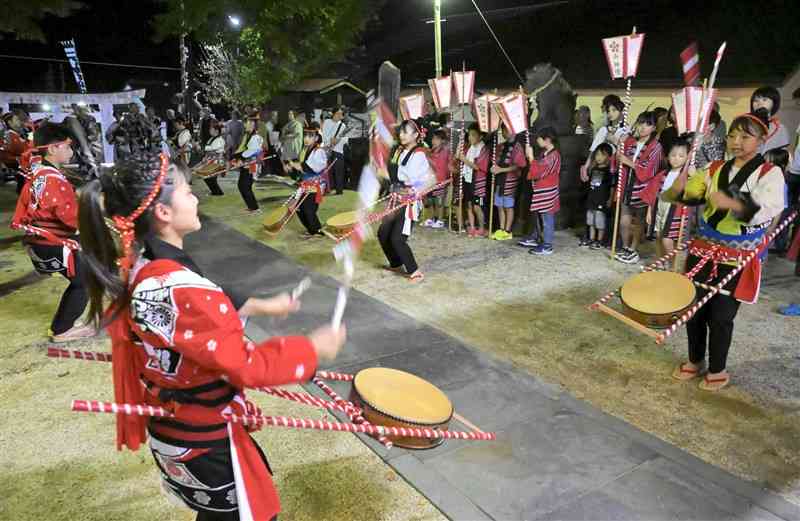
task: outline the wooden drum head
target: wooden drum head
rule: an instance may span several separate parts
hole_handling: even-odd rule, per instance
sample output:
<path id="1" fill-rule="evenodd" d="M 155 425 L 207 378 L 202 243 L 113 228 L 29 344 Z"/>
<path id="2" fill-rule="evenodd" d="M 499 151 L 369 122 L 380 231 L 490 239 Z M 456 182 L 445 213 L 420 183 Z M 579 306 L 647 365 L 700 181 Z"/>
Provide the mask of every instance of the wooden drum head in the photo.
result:
<path id="1" fill-rule="evenodd" d="M 276 233 L 280 230 L 282 222 L 284 218 L 289 210 L 288 206 L 281 206 L 269 212 L 265 217 L 263 223 L 264 228 L 269 232 Z"/>
<path id="2" fill-rule="evenodd" d="M 326 226 L 334 231 L 338 233 L 345 233 L 351 230 L 356 224 L 358 220 L 358 211 L 349 211 L 334 215 L 326 221 Z"/>
<path id="3" fill-rule="evenodd" d="M 369 368 L 358 372 L 354 377 L 351 400 L 364 410 L 363 417 L 375 425 L 399 427 L 411 427 L 446 430 L 454 411 L 452 404 L 445 394 L 435 386 L 425 380 L 406 372 L 387 368 Z M 389 437 L 396 446 L 417 449 L 432 448 L 442 443 L 444 439 L 430 439 Z"/>
<path id="4" fill-rule="evenodd" d="M 696 289 L 692 281 L 683 274 L 667 271 L 651 271 L 638 274 L 627 280 L 621 288 L 620 297 L 624 312 L 627 316 L 648 327 L 659 328 L 666 328 L 679 317 L 694 303 L 696 296 Z"/>

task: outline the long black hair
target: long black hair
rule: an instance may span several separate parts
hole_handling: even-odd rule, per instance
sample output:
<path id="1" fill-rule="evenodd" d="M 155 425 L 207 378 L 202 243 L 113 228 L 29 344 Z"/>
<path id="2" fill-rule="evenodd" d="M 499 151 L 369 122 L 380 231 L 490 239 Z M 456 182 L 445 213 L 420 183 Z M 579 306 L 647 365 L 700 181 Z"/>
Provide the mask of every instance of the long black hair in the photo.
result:
<path id="1" fill-rule="evenodd" d="M 127 299 L 125 283 L 120 276 L 117 260 L 121 256 L 111 218 L 115 216 L 128 216 L 137 208 L 152 190 L 160 169 L 159 155 L 145 153 L 116 164 L 114 168 L 84 186 L 80 191 L 79 208 L 79 226 L 82 257 L 87 267 L 86 282 L 90 299 L 89 316 L 95 325 L 101 325 L 107 299 L 116 311 L 120 309 Z M 136 250 L 140 249 L 143 240 L 154 233 L 152 211 L 156 203 L 169 204 L 179 177 L 185 175 L 182 165 L 172 163 L 169 168 L 156 199 L 135 222 Z"/>
<path id="2" fill-rule="evenodd" d="M 657 124 L 657 114 L 653 111 L 644 111 L 638 115 L 635 125 L 646 124 L 650 126 L 654 127 L 653 130 L 648 138 L 647 143 L 648 144 L 654 140 L 658 139 L 658 134 L 656 130 Z"/>

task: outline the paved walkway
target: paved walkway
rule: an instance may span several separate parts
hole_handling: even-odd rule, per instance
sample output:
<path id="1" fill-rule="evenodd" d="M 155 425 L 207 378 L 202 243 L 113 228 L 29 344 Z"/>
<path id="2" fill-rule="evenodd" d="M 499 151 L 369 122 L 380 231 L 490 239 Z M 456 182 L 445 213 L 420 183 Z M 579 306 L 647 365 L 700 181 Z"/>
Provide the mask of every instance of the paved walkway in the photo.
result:
<path id="1" fill-rule="evenodd" d="M 331 369 L 353 373 L 364 367 L 391 367 L 414 373 L 443 389 L 461 415 L 481 428 L 498 432 L 497 442 L 449 442 L 428 451 L 386 450 L 369 437 L 361 439 L 451 519 L 459 520 L 650 520 L 673 519 L 800 520 L 800 508 L 773 493 L 712 466 L 581 401 L 455 339 L 357 291 L 352 291 L 345 317 L 350 341 Z M 203 231 L 188 238 L 186 247 L 211 278 L 266 296 L 291 289 L 309 271 L 272 249 L 218 223 L 205 221 Z M 249 322 L 247 333 L 257 341 L 275 333 L 305 332 L 330 320 L 337 287 L 336 280 L 310 273 L 315 283 L 303 298 L 303 311 L 282 322 L 264 318 Z M 335 383 L 334 388 L 346 397 L 349 385 Z M 309 392 L 320 394 L 316 386 L 306 386 Z M 454 420 L 451 429 L 466 429 Z"/>

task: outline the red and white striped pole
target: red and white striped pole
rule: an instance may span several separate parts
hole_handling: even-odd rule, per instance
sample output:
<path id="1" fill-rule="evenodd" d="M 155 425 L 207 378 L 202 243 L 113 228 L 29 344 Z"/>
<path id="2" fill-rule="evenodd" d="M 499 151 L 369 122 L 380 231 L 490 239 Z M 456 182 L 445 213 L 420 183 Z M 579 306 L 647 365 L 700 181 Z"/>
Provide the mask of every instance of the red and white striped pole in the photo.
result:
<path id="1" fill-rule="evenodd" d="M 758 248 L 749 252 L 733 270 L 721 280 L 718 284 L 713 286 L 704 297 L 697 302 L 676 321 L 656 337 L 656 343 L 661 344 L 668 338 L 681 326 L 691 319 L 698 310 L 722 290 L 735 277 L 754 260 L 757 255 L 764 251 L 779 233 L 791 223 L 799 213 L 795 210 L 775 228 L 772 233 L 768 234 Z"/>
<path id="2" fill-rule="evenodd" d="M 228 422 L 256 426 L 270 426 L 342 432 L 361 433 L 377 436 L 389 436 L 434 439 L 454 439 L 474 441 L 491 441 L 496 439 L 495 433 L 489 432 L 474 432 L 450 431 L 422 428 L 411 428 L 380 426 L 361 424 L 352 424 L 278 416 L 223 414 L 223 418 Z M 72 405 L 72 410 L 78 412 L 106 413 L 113 414 L 118 413 L 149 417 L 174 417 L 171 412 L 161 407 L 132 404 L 121 404 L 110 402 L 79 400 L 73 400 Z"/>

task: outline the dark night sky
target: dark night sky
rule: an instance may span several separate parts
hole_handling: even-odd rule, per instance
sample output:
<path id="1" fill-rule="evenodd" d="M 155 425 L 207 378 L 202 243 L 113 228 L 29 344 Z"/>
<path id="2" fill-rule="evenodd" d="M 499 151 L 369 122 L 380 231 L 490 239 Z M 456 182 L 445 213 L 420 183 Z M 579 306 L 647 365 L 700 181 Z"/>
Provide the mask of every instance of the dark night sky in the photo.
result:
<path id="1" fill-rule="evenodd" d="M 574 87 L 608 84 L 608 74 L 600 45 L 600 38 L 629 32 L 633 25 L 647 34 L 638 83 L 680 83 L 681 75 L 678 54 L 693 38 L 699 40 L 704 74 L 708 74 L 715 49 L 724 40 L 728 40 L 728 53 L 720 73 L 720 84 L 778 82 L 800 62 L 800 48 L 793 24 L 800 18 L 800 2 L 765 1 L 761 2 L 708 0 L 690 8 L 689 3 L 658 0 L 570 0 L 564 5 L 515 12 L 501 9 L 549 4 L 548 0 L 477 0 L 520 71 L 538 62 L 549 61 L 561 69 Z M 64 58 L 59 39 L 76 37 L 80 60 L 167 66 L 178 66 L 177 40 L 153 43 L 150 21 L 157 8 L 152 0 L 85 1 L 91 9 L 65 20 L 49 20 L 44 24 L 49 44 L 0 40 L 0 54 Z M 383 8 L 368 26 L 360 46 L 338 70 L 366 85 L 374 83 L 377 64 L 388 58 L 402 69 L 405 83 L 420 82 L 433 75 L 433 26 L 423 21 L 432 16 L 432 0 L 387 0 Z M 484 86 L 514 86 L 518 80 L 476 13 L 470 0 L 443 0 L 444 31 L 445 69 L 461 67 L 462 60 L 478 71 L 478 83 Z M 161 98 L 176 90 L 178 71 L 156 71 L 82 65 L 90 91 L 120 90 L 127 82 L 134 88 L 147 87 L 154 96 Z M 60 89 L 60 65 L 0 58 L 0 64 L 15 73 L 0 75 L 0 90 Z M 62 65 L 67 90 L 74 91 L 76 87 L 66 64 Z"/>

